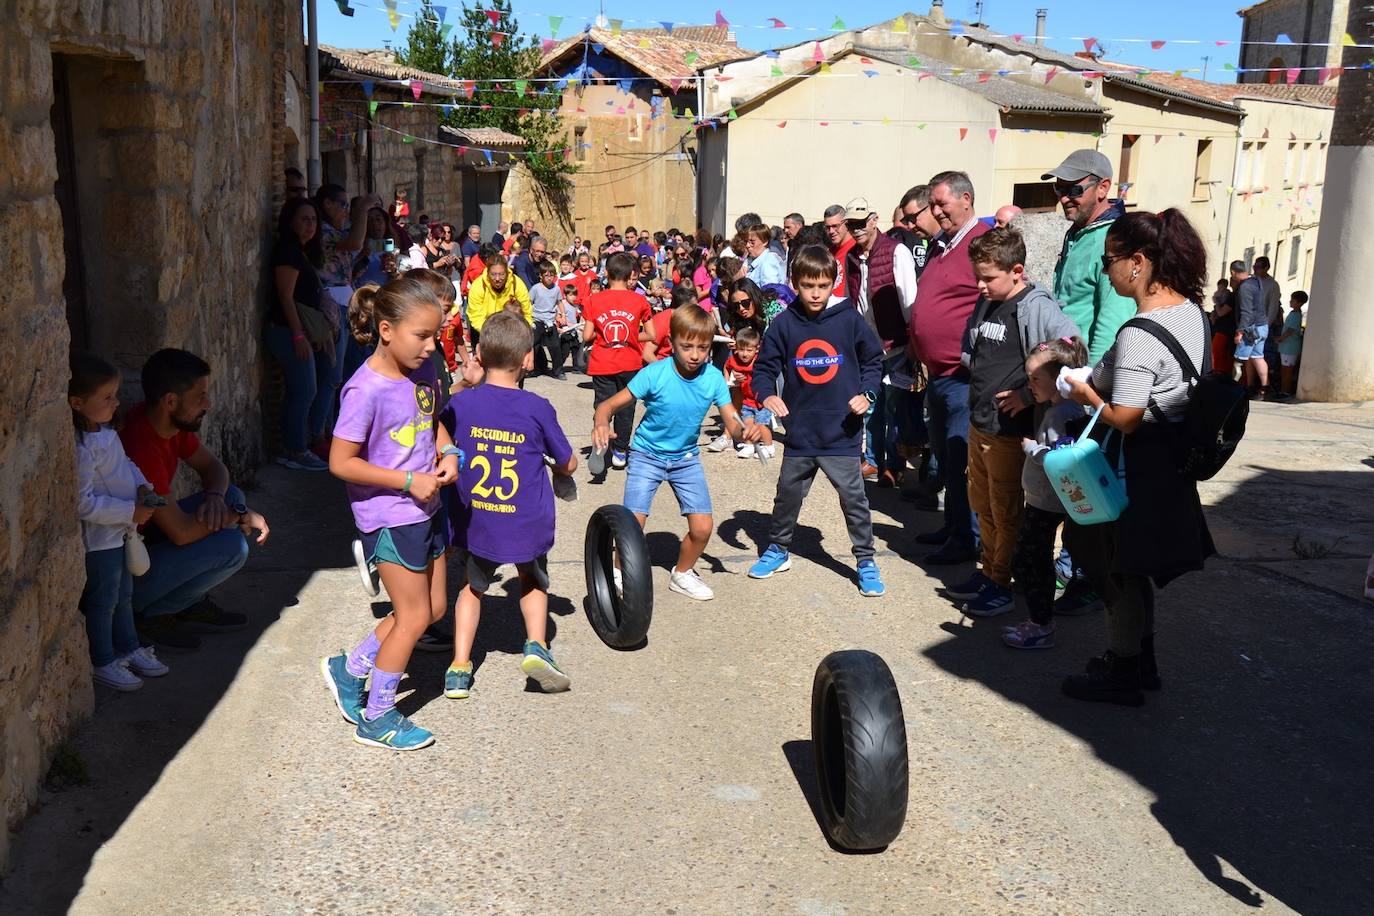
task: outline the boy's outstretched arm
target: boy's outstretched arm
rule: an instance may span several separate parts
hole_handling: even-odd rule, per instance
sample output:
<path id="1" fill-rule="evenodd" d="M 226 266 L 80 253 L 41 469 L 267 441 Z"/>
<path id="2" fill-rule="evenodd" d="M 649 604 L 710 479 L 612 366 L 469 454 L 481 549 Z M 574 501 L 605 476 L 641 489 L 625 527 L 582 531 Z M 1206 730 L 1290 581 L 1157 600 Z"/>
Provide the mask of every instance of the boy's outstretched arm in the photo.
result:
<path id="1" fill-rule="evenodd" d="M 776 380 L 783 367 L 783 351 L 779 333 L 774 330 L 779 326 L 775 323 L 769 327 L 765 333 L 760 351 L 753 364 L 752 387 L 758 401 L 779 418 L 785 418 L 788 414 L 788 409 L 782 399 L 776 394 Z"/>
<path id="2" fill-rule="evenodd" d="M 610 418 L 618 411 L 629 405 L 635 398 L 628 388 L 620 391 L 596 407 L 594 415 L 594 426 L 592 436 L 593 448 L 598 451 L 606 449 L 609 445 L 610 439 L 615 437 L 610 427 Z M 628 446 L 626 442 L 622 445 Z"/>
<path id="3" fill-rule="evenodd" d="M 727 433 L 734 439 L 738 441 L 757 442 L 762 439 L 762 429 L 754 420 L 742 421 L 736 408 L 731 404 L 719 406 L 718 410 Z"/>

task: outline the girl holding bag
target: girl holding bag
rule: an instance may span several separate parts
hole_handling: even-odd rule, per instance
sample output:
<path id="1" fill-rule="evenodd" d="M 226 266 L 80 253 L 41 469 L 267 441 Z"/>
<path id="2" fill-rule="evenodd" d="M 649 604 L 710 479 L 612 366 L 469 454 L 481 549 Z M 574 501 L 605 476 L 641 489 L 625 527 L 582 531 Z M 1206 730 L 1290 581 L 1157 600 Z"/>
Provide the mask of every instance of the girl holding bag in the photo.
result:
<path id="1" fill-rule="evenodd" d="M 147 570 L 147 554 L 135 529 L 152 516 L 157 498 L 143 474 L 126 455 L 116 431 L 109 426 L 118 407 L 119 373 L 112 365 L 90 354 L 72 354 L 68 398 L 75 428 L 78 480 L 78 511 L 86 554 L 86 583 L 79 606 L 85 618 L 94 681 L 124 692 L 141 688 L 143 677 L 158 677 L 169 673 L 150 647 L 140 647 L 134 624 L 132 605 L 133 569 Z"/>

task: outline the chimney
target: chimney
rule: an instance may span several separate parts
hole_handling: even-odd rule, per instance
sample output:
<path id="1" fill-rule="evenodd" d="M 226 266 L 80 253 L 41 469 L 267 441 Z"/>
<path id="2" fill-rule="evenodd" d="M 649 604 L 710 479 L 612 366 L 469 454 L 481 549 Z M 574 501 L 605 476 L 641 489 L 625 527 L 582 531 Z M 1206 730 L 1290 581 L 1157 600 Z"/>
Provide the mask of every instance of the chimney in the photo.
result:
<path id="1" fill-rule="evenodd" d="M 933 0 L 928 19 L 936 26 L 942 26 L 946 23 L 943 0 Z"/>
<path id="2" fill-rule="evenodd" d="M 1035 44 L 1044 46 L 1045 28 L 1047 13 L 1047 8 L 1037 8 L 1036 13 Z"/>

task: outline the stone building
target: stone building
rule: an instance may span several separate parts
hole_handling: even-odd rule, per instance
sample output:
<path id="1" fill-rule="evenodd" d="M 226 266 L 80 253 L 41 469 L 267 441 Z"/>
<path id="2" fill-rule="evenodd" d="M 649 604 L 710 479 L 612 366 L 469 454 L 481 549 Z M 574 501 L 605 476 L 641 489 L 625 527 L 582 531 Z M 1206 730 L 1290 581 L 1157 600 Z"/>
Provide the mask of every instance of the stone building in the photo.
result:
<path id="1" fill-rule="evenodd" d="M 696 67 L 754 56 L 736 45 L 733 35 L 722 27 L 675 27 L 671 35 L 662 29 L 591 29 L 556 45 L 545 54 L 534 77 L 564 79 L 561 112 L 579 171 L 574 176 L 569 208 L 573 233 L 600 242 L 604 226 L 695 229 L 697 139 L 692 118 L 683 113 L 701 108 L 694 78 Z"/>
<path id="2" fill-rule="evenodd" d="M 86 641 L 77 603 L 84 578 L 76 506 L 73 434 L 65 398 L 69 346 L 88 348 L 112 360 L 125 374 L 124 402 L 138 400 L 137 371 L 148 354 L 166 345 L 196 350 L 212 364 L 212 408 L 202 436 L 241 481 L 261 457 L 259 330 L 267 286 L 264 265 L 286 160 L 287 81 L 304 72 L 300 5 L 271 0 L 216 4 L 190 0 L 85 0 L 74 4 L 24 2 L 8 5 L 0 35 L 0 255 L 7 280 L 0 298 L 0 333 L 7 362 L 0 389 L 0 631 L 0 808 L 12 828 L 30 807 L 55 748 L 93 706 Z M 10 831 L 0 829 L 0 863 L 6 858 Z"/>
<path id="3" fill-rule="evenodd" d="M 1350 0 L 1264 0 L 1238 11 L 1243 20 L 1240 53 L 1240 81 L 1247 83 L 1287 83 L 1320 84 L 1339 79 L 1342 53 Z"/>

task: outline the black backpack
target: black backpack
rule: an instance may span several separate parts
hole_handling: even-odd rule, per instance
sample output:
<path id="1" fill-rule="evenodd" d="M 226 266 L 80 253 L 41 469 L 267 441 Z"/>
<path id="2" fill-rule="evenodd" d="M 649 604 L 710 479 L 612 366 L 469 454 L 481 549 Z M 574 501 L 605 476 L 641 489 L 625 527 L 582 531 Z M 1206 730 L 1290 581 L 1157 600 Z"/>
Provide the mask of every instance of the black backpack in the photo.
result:
<path id="1" fill-rule="evenodd" d="M 1244 435 L 1249 409 L 1249 401 L 1244 387 L 1228 376 L 1212 374 L 1209 349 L 1204 341 L 1202 375 L 1198 374 L 1191 359 L 1174 336 L 1158 322 L 1142 318 L 1133 318 L 1122 326 L 1138 328 L 1156 338 L 1169 350 L 1180 366 L 1191 390 L 1186 416 L 1182 424 L 1182 448 L 1179 471 L 1186 477 L 1199 481 L 1211 479 L 1230 459 Z M 1151 401 L 1149 408 L 1160 423 L 1168 421 L 1158 405 Z"/>

